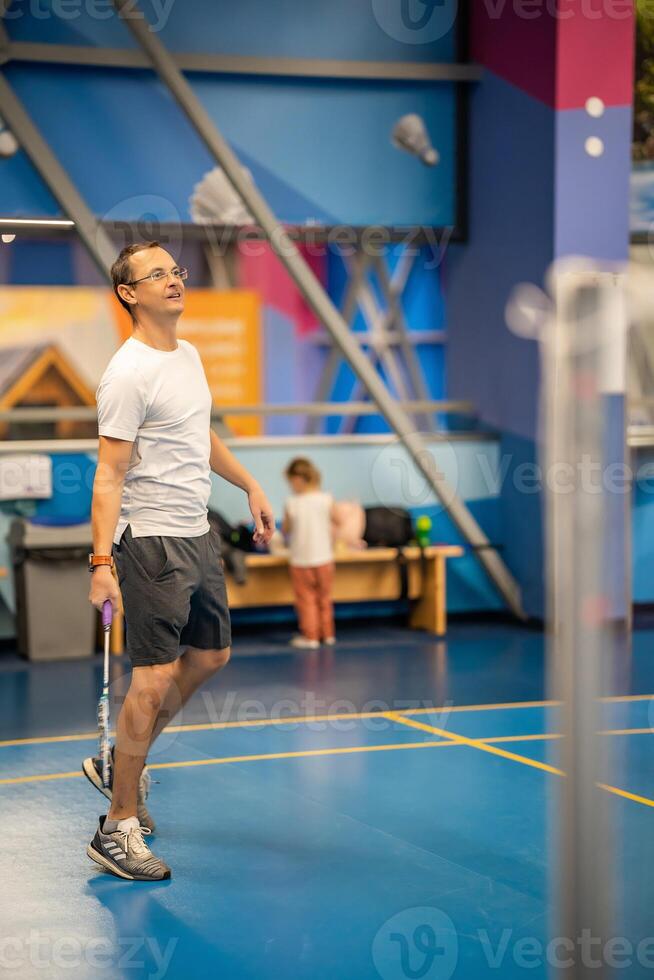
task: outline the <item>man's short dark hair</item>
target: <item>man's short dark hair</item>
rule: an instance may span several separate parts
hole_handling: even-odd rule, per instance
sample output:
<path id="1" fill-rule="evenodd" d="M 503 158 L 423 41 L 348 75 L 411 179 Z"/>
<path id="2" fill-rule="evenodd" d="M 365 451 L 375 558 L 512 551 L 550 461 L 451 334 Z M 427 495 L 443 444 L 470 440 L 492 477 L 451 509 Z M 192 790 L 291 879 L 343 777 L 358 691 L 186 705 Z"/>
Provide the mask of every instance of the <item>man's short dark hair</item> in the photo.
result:
<path id="1" fill-rule="evenodd" d="M 143 250 L 160 247 L 160 243 L 157 240 L 143 243 L 134 243 L 123 248 L 112 266 L 111 270 L 114 292 L 119 302 L 130 314 L 134 320 L 133 307 L 121 297 L 118 292 L 118 286 L 122 284 L 129 284 L 132 280 L 131 256 Z"/>

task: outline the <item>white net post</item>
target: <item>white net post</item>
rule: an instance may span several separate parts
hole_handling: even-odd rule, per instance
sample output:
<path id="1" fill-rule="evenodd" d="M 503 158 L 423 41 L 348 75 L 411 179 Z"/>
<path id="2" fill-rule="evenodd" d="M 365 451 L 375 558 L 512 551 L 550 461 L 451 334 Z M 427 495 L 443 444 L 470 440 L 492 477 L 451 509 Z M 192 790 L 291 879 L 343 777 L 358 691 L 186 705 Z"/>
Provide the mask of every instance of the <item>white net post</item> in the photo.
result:
<path id="1" fill-rule="evenodd" d="M 621 273 L 568 262 L 552 270 L 553 312 L 540 336 L 543 360 L 543 435 L 546 489 L 548 623 L 548 675 L 550 696 L 561 703 L 553 728 L 563 737 L 556 742 L 556 764 L 566 775 L 553 786 L 551 869 L 552 914 L 551 935 L 558 952 L 550 964 L 552 977 L 610 977 L 611 971 L 601 952 L 616 930 L 614 858 L 617 832 L 611 821 L 611 796 L 601 787 L 612 783 L 611 741 L 602 735 L 602 696 L 611 691 L 620 636 L 629 615 L 627 564 L 628 475 L 625 468 L 624 387 L 626 338 L 625 292 Z"/>

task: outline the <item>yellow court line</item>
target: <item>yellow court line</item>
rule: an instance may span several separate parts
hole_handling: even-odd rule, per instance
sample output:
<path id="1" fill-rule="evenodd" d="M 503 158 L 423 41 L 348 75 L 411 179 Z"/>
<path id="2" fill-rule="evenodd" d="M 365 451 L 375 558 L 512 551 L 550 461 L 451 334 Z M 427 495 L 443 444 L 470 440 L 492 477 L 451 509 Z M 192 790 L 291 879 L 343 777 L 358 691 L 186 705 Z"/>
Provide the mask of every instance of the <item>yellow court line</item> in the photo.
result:
<path id="1" fill-rule="evenodd" d="M 563 738 L 563 735 L 552 733 L 517 735 L 511 735 L 496 737 L 478 739 L 473 741 L 479 741 L 488 744 L 537 741 L 549 741 Z"/>
<path id="2" fill-rule="evenodd" d="M 654 734 L 654 728 L 638 728 L 634 729 L 630 729 L 608 730 L 602 731 L 598 734 L 603 735 L 622 736 L 629 735 Z"/>
<path id="3" fill-rule="evenodd" d="M 410 715 L 425 714 L 429 713 L 438 714 L 472 712 L 492 710 L 517 709 L 524 709 L 542 707 L 553 707 L 560 706 L 561 702 L 550 700 L 534 701 L 499 703 L 476 705 L 447 706 L 427 708 L 409 709 L 400 709 L 395 713 Z"/>
<path id="4" fill-rule="evenodd" d="M 603 703 L 625 703 L 643 701 L 654 700 L 654 694 L 648 694 L 646 695 L 618 696 L 604 697 L 598 699 Z"/>
<path id="5" fill-rule="evenodd" d="M 472 741 L 488 744 L 539 741 L 546 741 L 559 740 L 565 737 L 559 733 L 537 733 L 535 734 L 511 735 L 492 737 L 481 737 Z M 654 728 L 637 728 L 635 729 L 611 730 L 600 731 L 598 734 L 604 736 L 620 736 L 650 734 L 654 734 Z M 462 736 L 456 734 L 456 739 L 459 740 Z M 457 741 L 457 744 L 466 744 L 463 742 Z"/>
<path id="6" fill-rule="evenodd" d="M 504 742 L 519 742 L 564 739 L 563 735 L 559 733 L 544 733 L 542 734 L 518 735 L 512 735 L 478 739 L 478 741 L 494 744 Z M 632 729 L 604 730 L 597 733 L 602 736 L 624 736 L 633 735 L 654 734 L 654 728 L 636 728 Z"/>
<path id="7" fill-rule="evenodd" d="M 393 712 L 350 712 L 316 715 L 280 717 L 239 721 L 214 722 L 169 726 L 163 731 L 167 734 L 173 734 L 185 732 L 222 730 L 241 728 L 251 728 L 295 724 L 308 724 L 314 722 L 326 722 L 375 719 L 387 717 L 391 714 L 406 716 L 475 712 L 499 710 L 516 710 L 543 707 L 558 707 L 561 701 L 528 701 L 486 704 L 462 705 L 408 709 L 399 709 Z M 94 741 L 99 737 L 97 732 L 88 733 L 15 739 L 0 741 L 0 748 L 83 741 Z M 650 700 L 654 700 L 654 695 L 638 695 L 599 699 L 605 703 L 632 702 Z M 629 730 L 610 732 L 610 734 L 629 734 Z M 634 734 L 645 733 L 638 730 L 634 730 Z"/>
<path id="8" fill-rule="evenodd" d="M 650 807 L 654 807 L 654 800 L 635 794 L 629 792 L 606 784 L 598 783 L 597 785 L 602 789 L 610 793 L 644 805 Z"/>
<path id="9" fill-rule="evenodd" d="M 148 764 L 148 769 L 180 768 L 254 761 L 338 755 L 432 747 L 450 747 L 465 743 L 452 739 L 450 740 L 424 741 L 417 743 L 392 743 L 383 745 L 320 749 L 281 753 L 269 753 L 184 761 Z M 4 778 L 0 780 L 0 786 L 34 782 L 42 782 L 56 779 L 77 778 L 85 774 L 79 770 L 71 772 Z"/>
<path id="10" fill-rule="evenodd" d="M 99 736 L 97 731 L 93 733 L 73 734 L 69 735 L 36 737 L 20 739 L 16 739 L 0 741 L 0 748 L 47 744 L 97 740 Z M 110 732 L 111 737 L 115 736 L 115 732 Z"/>
<path id="11" fill-rule="evenodd" d="M 42 774 L 30 776 L 14 777 L 0 779 L 0 785 L 11 785 L 25 783 L 39 782 L 63 779 L 77 778 L 85 775 L 79 770 L 75 770 L 77 771 L 58 773 Z"/>
<path id="12" fill-rule="evenodd" d="M 388 712 L 383 715 L 376 713 L 377 717 L 383 717 L 422 731 L 442 735 L 438 741 L 425 741 L 417 743 L 392 743 L 382 745 L 319 749 L 280 753 L 269 753 L 150 764 L 149 769 L 182 768 L 256 761 L 333 756 L 425 748 L 468 746 L 532 767 L 560 775 L 565 775 L 562 771 L 536 760 L 493 747 L 498 743 L 507 742 L 546 741 L 563 737 L 553 733 L 500 736 L 481 739 L 472 739 L 409 719 L 403 718 L 396 713 Z M 84 774 L 79 770 L 69 772 L 41 774 L 0 779 L 0 786 L 76 778 L 80 778 Z M 597 784 L 605 791 L 654 808 L 654 800 L 605 784 Z M 629 734 L 652 733 L 651 729 L 604 732 L 603 734 Z"/>
<path id="13" fill-rule="evenodd" d="M 418 743 L 393 743 L 384 745 L 311 750 L 281 753 L 270 753 L 164 763 L 150 763 L 148 769 L 175 768 L 277 759 L 296 758 L 408 749 L 428 747 L 454 747 L 467 744 L 468 740 L 462 740 L 458 738 L 450 738 L 437 741 L 426 741 Z M 84 774 L 79 769 L 72 772 L 68 772 L 4 778 L 0 780 L 0 786 L 80 777 Z M 560 736 L 540 735 L 524 735 L 522 736 L 504 736 L 488 738 L 483 741 L 490 743 L 506 741 L 545 740 Z"/>
<path id="14" fill-rule="evenodd" d="M 470 739 L 457 733 L 450 733 L 443 729 L 420 722 L 411 718 L 403 717 L 393 712 L 388 712 L 385 716 L 401 724 L 437 735 L 443 738 L 454 740 L 487 753 L 499 756 L 544 771 L 559 775 L 563 775 L 562 771 L 539 761 L 530 759 L 475 739 Z"/>
<path id="15" fill-rule="evenodd" d="M 370 712 L 366 713 L 346 713 L 327 715 L 288 717 L 281 717 L 243 721 L 214 722 L 169 726 L 163 730 L 162 734 L 170 734 L 186 732 L 221 730 L 237 728 L 246 728 L 328 721 L 353 720 L 360 720 L 383 717 L 380 712 Z M 90 733 L 0 741 L 0 748 L 25 745 L 80 741 L 93 741 L 98 739 L 98 731 Z M 115 732 L 111 732 L 110 736 L 115 736 Z"/>
<path id="16" fill-rule="evenodd" d="M 168 734 L 185 732 L 219 730 L 238 728 L 262 727 L 275 725 L 304 724 L 315 722 L 325 722 L 374 719 L 385 717 L 385 713 L 380 711 L 373 712 L 347 712 L 317 715 L 295 716 L 283 716 L 271 718 L 237 721 L 214 722 L 169 726 L 163 731 Z M 408 709 L 398 709 L 397 713 L 410 715 L 419 714 L 444 714 L 466 712 L 556 706 L 559 702 L 547 701 L 528 701 L 477 705 L 449 706 Z M 63 742 L 90 741 L 98 739 L 98 731 L 89 733 L 25 738 L 0 741 L 0 748 Z"/>
<path id="17" fill-rule="evenodd" d="M 495 754 L 524 765 L 540 769 L 561 776 L 567 776 L 564 772 L 548 765 L 526 757 L 500 749 L 480 740 L 468 739 L 457 733 L 449 733 L 434 726 L 429 726 L 411 719 L 399 717 L 389 712 L 387 717 L 393 717 L 396 721 L 409 727 L 418 728 L 441 736 L 457 740 L 457 744 L 464 744 L 488 753 Z M 597 783 L 598 787 L 610 793 L 654 808 L 654 800 L 602 783 Z"/>
<path id="18" fill-rule="evenodd" d="M 392 743 L 386 745 L 309 750 L 281 753 L 267 753 L 256 755 L 238 756 L 226 758 L 203 759 L 178 762 L 159 763 L 147 766 L 151 769 L 159 769 L 189 767 L 230 763 L 279 759 L 303 758 L 340 755 L 432 747 L 448 747 L 463 744 L 454 740 L 450 742 L 440 740 L 438 741 L 426 741 L 418 743 Z"/>

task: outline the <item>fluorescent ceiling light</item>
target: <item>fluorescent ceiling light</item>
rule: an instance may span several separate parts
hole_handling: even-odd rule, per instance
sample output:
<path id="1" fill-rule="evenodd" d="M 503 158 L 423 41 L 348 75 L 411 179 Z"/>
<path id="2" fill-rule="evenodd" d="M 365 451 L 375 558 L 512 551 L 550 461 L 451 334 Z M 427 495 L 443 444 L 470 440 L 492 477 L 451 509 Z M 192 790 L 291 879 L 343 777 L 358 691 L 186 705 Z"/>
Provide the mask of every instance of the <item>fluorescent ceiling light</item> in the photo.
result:
<path id="1" fill-rule="evenodd" d="M 0 226 L 41 227 L 74 227 L 74 221 L 67 219 L 31 219 L 9 218 L 0 218 Z"/>

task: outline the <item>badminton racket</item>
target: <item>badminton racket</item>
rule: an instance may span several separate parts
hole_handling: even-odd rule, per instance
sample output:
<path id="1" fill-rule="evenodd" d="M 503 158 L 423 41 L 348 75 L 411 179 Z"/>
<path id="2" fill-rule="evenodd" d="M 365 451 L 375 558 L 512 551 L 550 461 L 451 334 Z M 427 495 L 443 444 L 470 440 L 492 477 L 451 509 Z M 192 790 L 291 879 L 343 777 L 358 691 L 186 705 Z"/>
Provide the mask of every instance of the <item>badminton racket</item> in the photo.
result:
<path id="1" fill-rule="evenodd" d="M 113 610 L 111 600 L 105 600 L 102 609 L 102 622 L 104 638 L 104 652 L 103 685 L 102 692 L 98 705 L 99 749 L 100 758 L 102 763 L 102 781 L 105 788 L 109 787 L 110 772 L 109 708 L 109 670 L 110 638 Z"/>

